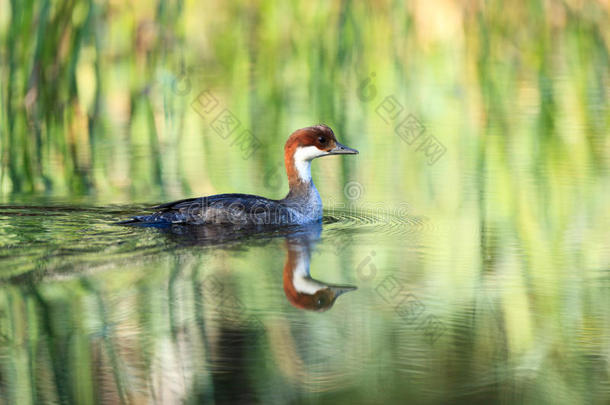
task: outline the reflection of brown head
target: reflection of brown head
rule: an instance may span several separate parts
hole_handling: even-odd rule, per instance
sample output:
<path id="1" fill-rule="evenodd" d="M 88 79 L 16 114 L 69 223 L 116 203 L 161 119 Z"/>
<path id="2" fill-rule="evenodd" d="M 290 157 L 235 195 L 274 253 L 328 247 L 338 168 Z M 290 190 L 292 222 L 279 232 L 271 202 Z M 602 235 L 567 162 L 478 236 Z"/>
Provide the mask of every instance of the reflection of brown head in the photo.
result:
<path id="1" fill-rule="evenodd" d="M 285 294 L 289 302 L 297 308 L 322 312 L 331 308 L 338 297 L 344 293 L 355 290 L 355 286 L 327 284 L 311 278 L 309 274 L 309 260 L 310 252 L 307 246 L 301 246 L 287 243 L 287 257 L 283 272 L 283 285 Z"/>

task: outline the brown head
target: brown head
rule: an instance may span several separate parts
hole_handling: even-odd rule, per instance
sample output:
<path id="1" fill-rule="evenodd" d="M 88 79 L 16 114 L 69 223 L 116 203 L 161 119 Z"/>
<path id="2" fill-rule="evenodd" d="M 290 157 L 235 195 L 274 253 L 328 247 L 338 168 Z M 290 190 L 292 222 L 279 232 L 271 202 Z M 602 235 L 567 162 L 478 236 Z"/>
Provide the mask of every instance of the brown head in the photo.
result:
<path id="1" fill-rule="evenodd" d="M 345 146 L 338 142 L 332 130 L 327 126 L 323 124 L 300 129 L 292 133 L 285 145 L 285 163 L 290 187 L 292 188 L 300 183 L 307 183 L 311 180 L 310 165 L 311 160 L 320 157 L 333 155 L 354 154 L 358 154 L 357 150 Z"/>

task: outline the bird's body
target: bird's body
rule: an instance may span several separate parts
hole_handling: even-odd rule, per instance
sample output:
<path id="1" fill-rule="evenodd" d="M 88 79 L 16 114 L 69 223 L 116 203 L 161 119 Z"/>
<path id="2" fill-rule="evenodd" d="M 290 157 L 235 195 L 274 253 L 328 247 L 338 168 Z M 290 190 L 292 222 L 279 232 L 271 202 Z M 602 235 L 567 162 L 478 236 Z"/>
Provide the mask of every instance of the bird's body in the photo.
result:
<path id="1" fill-rule="evenodd" d="M 321 201 L 318 205 L 319 196 L 314 187 L 311 193 L 302 202 L 298 199 L 290 199 L 274 200 L 254 195 L 231 193 L 182 200 L 154 207 L 158 211 L 153 214 L 133 217 L 135 222 L 157 223 L 179 223 L 195 225 L 216 224 L 253 225 L 302 224 L 313 222 L 321 218 Z"/>

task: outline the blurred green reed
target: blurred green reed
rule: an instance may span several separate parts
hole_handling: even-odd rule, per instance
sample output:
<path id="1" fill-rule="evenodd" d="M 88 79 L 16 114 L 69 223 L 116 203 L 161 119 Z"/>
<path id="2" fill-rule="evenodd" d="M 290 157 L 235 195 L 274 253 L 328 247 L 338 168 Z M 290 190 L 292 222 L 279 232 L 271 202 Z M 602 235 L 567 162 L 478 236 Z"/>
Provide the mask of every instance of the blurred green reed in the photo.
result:
<path id="1" fill-rule="evenodd" d="M 557 119 L 569 115 L 585 130 L 569 135 L 570 142 L 582 142 L 594 165 L 604 164 L 604 148 L 597 145 L 608 129 L 608 10 L 604 2 L 572 3 L 534 1 L 523 5 L 494 1 L 481 5 L 440 1 L 435 6 L 397 2 L 294 2 L 281 6 L 269 1 L 227 5 L 219 0 L 200 4 L 177 1 L 146 1 L 135 4 L 98 1 L 2 1 L 0 35 L 1 190 L 4 195 L 35 192 L 62 196 L 93 194 L 105 200 L 143 200 L 143 191 L 152 199 L 229 186 L 260 185 L 256 179 L 238 184 L 215 178 L 215 168 L 229 162 L 235 172 L 265 173 L 281 163 L 280 150 L 284 139 L 295 128 L 320 121 L 331 124 L 342 139 L 368 146 L 378 145 L 380 136 L 393 137 L 392 127 L 380 128 L 373 104 L 355 97 L 359 84 L 373 72 L 378 96 L 393 94 L 424 122 L 437 122 L 443 118 L 458 125 L 453 132 L 435 128 L 455 157 L 474 145 L 484 150 L 488 131 L 499 131 L 505 142 L 520 138 L 511 106 L 515 99 L 530 103 L 538 124 L 523 130 L 526 137 L 523 153 L 531 151 L 544 159 L 566 147 L 566 135 L 558 130 Z M 189 106 L 199 91 L 209 87 L 264 144 L 251 161 L 242 161 Z M 342 160 L 342 181 L 354 174 L 355 162 Z M 175 84 L 187 80 L 186 91 L 176 91 Z M 423 168 L 420 160 L 411 167 Z"/>

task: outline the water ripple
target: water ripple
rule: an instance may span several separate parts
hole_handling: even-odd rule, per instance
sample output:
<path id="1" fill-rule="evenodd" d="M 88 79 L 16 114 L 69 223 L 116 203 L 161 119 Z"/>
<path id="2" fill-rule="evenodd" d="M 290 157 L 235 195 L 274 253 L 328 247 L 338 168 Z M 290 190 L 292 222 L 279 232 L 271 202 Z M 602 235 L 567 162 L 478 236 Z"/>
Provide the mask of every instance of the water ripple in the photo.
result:
<path id="1" fill-rule="evenodd" d="M 414 216 L 409 214 L 403 209 L 388 210 L 380 209 L 374 210 L 363 208 L 351 208 L 347 209 L 332 209 L 325 213 L 323 220 L 327 233 L 337 229 L 348 229 L 354 232 L 374 232 L 380 236 L 397 237 L 405 236 L 430 230 L 431 226 L 431 222 L 427 218 Z"/>

